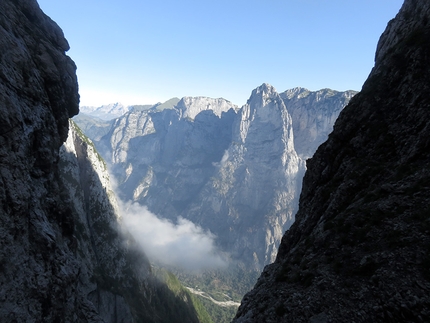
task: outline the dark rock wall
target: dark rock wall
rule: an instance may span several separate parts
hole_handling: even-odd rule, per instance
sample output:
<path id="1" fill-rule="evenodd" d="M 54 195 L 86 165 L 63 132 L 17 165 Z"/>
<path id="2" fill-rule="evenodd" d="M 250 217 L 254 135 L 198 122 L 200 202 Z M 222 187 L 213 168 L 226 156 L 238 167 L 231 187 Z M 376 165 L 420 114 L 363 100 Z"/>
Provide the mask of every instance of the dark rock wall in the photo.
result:
<path id="1" fill-rule="evenodd" d="M 430 288 L 430 210 L 429 206 L 430 194 L 430 6 L 428 1 L 406 0 L 401 10 L 381 37 L 376 54 L 376 63 L 362 90 L 341 113 L 328 139 L 308 162 L 296 222 L 284 236 L 275 263 L 265 269 L 253 290 L 245 296 L 234 322 L 427 322 L 430 316 L 430 299 L 428 295 Z"/>
<path id="2" fill-rule="evenodd" d="M 66 145 L 59 151 L 62 144 L 68 138 L 69 118 L 78 113 L 79 98 L 75 63 L 64 54 L 69 48 L 60 28 L 40 10 L 36 0 L 1 0 L 0 5 L 0 322 L 172 322 L 176 320 L 183 322 L 198 322 L 196 313 L 191 304 L 187 304 L 154 278 L 148 260 L 133 247 L 133 240 L 119 229 L 120 223 L 105 166 L 89 140 L 82 135 L 77 127 L 72 127 Z"/>
<path id="3" fill-rule="evenodd" d="M 69 118 L 78 112 L 78 89 L 74 63 L 65 55 L 68 45 L 59 27 L 40 11 L 36 1 L 5 1 L 0 1 L 0 189 L 0 271 L 0 315 L 4 322 L 28 322 L 30 318 L 48 321 L 58 319 L 74 310 L 73 295 L 79 268 L 69 256 L 69 247 L 72 242 L 73 224 L 68 221 L 68 210 L 61 196 L 57 193 L 61 191 L 57 178 L 58 150 L 67 136 Z"/>

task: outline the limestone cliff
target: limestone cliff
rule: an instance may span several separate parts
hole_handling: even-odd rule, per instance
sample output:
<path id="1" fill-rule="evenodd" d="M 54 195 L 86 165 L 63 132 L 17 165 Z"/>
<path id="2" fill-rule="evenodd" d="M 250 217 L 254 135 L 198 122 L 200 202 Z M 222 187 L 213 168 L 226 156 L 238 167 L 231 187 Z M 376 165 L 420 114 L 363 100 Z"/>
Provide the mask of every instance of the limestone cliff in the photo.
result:
<path id="1" fill-rule="evenodd" d="M 154 278 L 148 258 L 140 252 L 134 240 L 122 226 L 115 195 L 111 188 L 106 165 L 90 140 L 86 138 L 75 124 L 71 121 L 68 139 L 60 149 L 60 178 L 64 188 L 63 197 L 69 199 L 74 222 L 73 251 L 79 273 L 75 293 L 81 296 L 87 306 L 94 307 L 98 316 L 106 322 L 170 322 L 174 319 L 179 321 L 198 322 L 190 298 L 185 302 L 174 294 L 163 284 Z"/>
<path id="2" fill-rule="evenodd" d="M 282 235 L 294 220 L 304 169 L 303 159 L 325 139 L 340 111 L 354 93 L 325 90 L 313 92 L 302 89 L 292 89 L 280 94 L 270 85 L 264 84 L 253 91 L 247 104 L 240 109 L 223 99 L 185 97 L 168 109 L 134 109 L 114 122 L 109 133 L 101 138 L 88 129 L 88 135 L 94 134 L 95 144 L 112 166 L 112 171 L 118 182 L 122 199 L 138 201 L 157 215 L 175 220 L 178 215 L 189 219 L 215 234 L 220 247 L 235 259 L 247 264 L 247 268 L 260 271 L 264 265 L 274 261 Z M 302 154 L 302 159 L 296 154 L 297 148 Z M 77 120 L 80 124 L 85 125 L 83 121 Z"/>
<path id="3" fill-rule="evenodd" d="M 78 113 L 79 99 L 75 65 L 65 53 L 69 48 L 60 28 L 40 10 L 35 0 L 2 0 L 0 4 L 0 249 L 0 316 L 2 322 L 171 322 L 173 317 L 185 322 L 198 322 L 195 312 L 184 300 L 173 295 L 166 286 L 154 279 L 147 258 L 133 248 L 133 240 L 120 229 L 120 223 L 105 167 L 92 145 L 73 125 L 69 129 L 68 119 Z"/>
<path id="4" fill-rule="evenodd" d="M 264 84 L 253 91 L 247 104 L 239 110 L 232 126 L 231 143 L 221 159 L 215 166 L 215 172 L 199 193 L 195 202 L 191 204 L 187 210 L 187 216 L 195 222 L 211 230 L 218 236 L 220 245 L 232 255 L 234 259 L 238 259 L 247 264 L 248 268 L 259 270 L 266 264 L 274 260 L 281 237 L 286 228 L 290 226 L 294 219 L 299 191 L 304 170 L 304 164 L 297 155 L 294 149 L 292 120 L 280 96 L 272 86 Z"/>
<path id="5" fill-rule="evenodd" d="M 430 266 L 430 214 L 429 210 L 430 184 L 430 96 L 430 3 L 425 0 L 406 0 L 398 15 L 389 23 L 378 44 L 375 66 L 360 92 L 341 113 L 328 139 L 308 162 L 295 223 L 283 237 L 275 263 L 266 267 L 253 290 L 244 297 L 234 322 L 426 322 L 430 316 Z"/>
<path id="6" fill-rule="evenodd" d="M 329 89 L 324 89 L 317 91 L 312 91 L 302 88 L 293 88 L 280 94 L 291 116 L 292 120 L 294 136 L 294 145 L 297 153 L 303 160 L 310 159 L 320 144 L 327 140 L 329 133 L 333 130 L 333 126 L 339 114 L 351 99 L 357 92 L 351 91 L 340 92 Z"/>
<path id="7" fill-rule="evenodd" d="M 132 111 L 116 121 L 111 130 L 97 145 L 112 164 L 113 173 L 118 180 L 121 196 L 126 199 L 132 199 L 146 205 L 152 212 L 175 220 L 177 215 L 189 219 L 214 233 L 223 251 L 229 252 L 235 260 L 242 261 L 259 271 L 264 264 L 273 261 L 284 230 L 292 223 L 304 164 L 294 151 L 292 121 L 283 101 L 272 86 L 265 84 L 254 91 L 247 105 L 239 109 L 224 99 L 196 98 L 185 97 L 173 108 L 160 111 L 156 110 Z"/>

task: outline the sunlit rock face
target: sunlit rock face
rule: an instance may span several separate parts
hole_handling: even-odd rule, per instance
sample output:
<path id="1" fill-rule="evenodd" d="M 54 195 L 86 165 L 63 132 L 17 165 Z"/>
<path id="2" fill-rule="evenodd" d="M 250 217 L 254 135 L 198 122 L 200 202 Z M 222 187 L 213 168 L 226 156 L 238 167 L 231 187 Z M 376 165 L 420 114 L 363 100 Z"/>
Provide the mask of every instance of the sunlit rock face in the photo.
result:
<path id="1" fill-rule="evenodd" d="M 71 123 L 68 137 L 60 151 L 60 179 L 63 186 L 62 194 L 69 199 L 69 220 L 73 225 L 73 234 L 72 255 L 79 278 L 74 287 L 75 293 L 81 297 L 82 306 L 93 307 L 92 317 L 108 322 L 133 320 L 132 310 L 124 297 L 124 283 L 128 284 L 137 283 L 140 277 L 143 282 L 150 279 L 150 265 L 142 254 L 140 264 L 142 268 L 142 272 L 146 272 L 145 276 L 139 277 L 135 272 L 134 264 L 130 261 L 133 256 L 133 251 L 127 248 L 126 240 L 119 234 L 121 230 L 117 204 L 114 194 L 111 189 L 106 166 L 90 141 L 84 137 L 75 124 Z M 126 270 L 130 268 L 130 272 L 126 274 Z"/>
<path id="2" fill-rule="evenodd" d="M 308 161 L 296 221 L 283 237 L 275 263 L 266 267 L 253 290 L 244 297 L 234 322 L 425 322 L 430 316 L 429 277 L 430 219 L 429 205 L 430 197 L 430 98 L 428 94 L 430 90 L 430 2 L 423 0 L 406 0 L 398 15 L 389 23 L 378 44 L 375 65 L 362 89 L 341 112 L 328 139 Z"/>
<path id="3" fill-rule="evenodd" d="M 303 160 L 297 155 L 295 147 L 294 120 L 289 111 L 289 103 L 301 127 L 297 127 L 301 142 L 305 142 L 309 132 L 315 134 L 305 148 L 309 150 L 325 138 L 338 114 L 342 101 L 345 105 L 351 96 L 325 89 L 318 94 L 304 90 L 291 90 L 279 95 L 271 85 L 264 84 L 253 91 L 247 104 L 240 108 L 223 99 L 184 97 L 174 106 L 160 111 L 153 109 L 131 111 L 116 121 L 108 134 L 95 142 L 98 148 L 111 165 L 112 172 L 117 180 L 121 198 L 136 201 L 147 206 L 155 214 L 175 220 L 179 216 L 189 219 L 215 234 L 220 247 L 234 259 L 246 264 L 247 268 L 261 270 L 265 264 L 274 261 L 279 243 L 285 230 L 292 224 L 298 203 L 298 196 L 305 167 Z M 318 98 L 310 100 L 300 97 L 305 91 L 310 98 Z M 334 107 L 330 106 L 332 96 L 336 96 Z M 313 103 L 327 108 L 312 107 Z M 305 127 L 314 127 L 307 132 Z M 324 119 L 323 125 L 318 119 Z"/>
<path id="4" fill-rule="evenodd" d="M 69 118 L 78 113 L 79 98 L 75 64 L 64 53 L 69 48 L 60 28 L 41 11 L 35 0 L 2 0 L 0 4 L 0 247 L 0 322 L 172 322 L 172 317 L 167 313 L 183 316 L 185 322 L 197 322 L 195 314 L 187 311 L 185 302 L 171 295 L 166 287 L 153 279 L 148 261 L 145 256 L 134 249 L 134 243 L 121 228 L 115 200 L 111 190 L 106 167 L 89 140 L 73 125 L 69 126 Z"/>
<path id="5" fill-rule="evenodd" d="M 301 179 L 304 169 L 304 164 L 298 157 L 294 149 L 292 120 L 281 98 L 272 86 L 264 84 L 253 91 L 246 105 L 239 110 L 232 126 L 231 143 L 219 162 L 215 164 L 215 172 L 200 192 L 196 201 L 186 210 L 189 217 L 204 227 L 210 228 L 217 235 L 224 250 L 228 250 L 234 257 L 257 269 L 274 260 L 279 242 L 286 227 L 292 224 Z"/>
<path id="6" fill-rule="evenodd" d="M 288 109 L 293 121 L 294 143 L 297 154 L 304 160 L 310 158 L 314 153 L 320 144 L 327 140 L 329 133 L 333 131 L 333 126 L 340 112 L 357 92 L 351 91 L 340 92 L 329 89 L 324 89 L 313 92 L 303 88 L 294 88 L 281 93 L 280 95 Z"/>
<path id="7" fill-rule="evenodd" d="M 147 205 L 153 212 L 173 218 L 182 213 L 186 207 L 212 175 L 215 170 L 214 163 L 221 159 L 231 140 L 231 127 L 237 107 L 227 101 L 221 99 L 217 100 L 202 98 L 193 99 L 185 98 L 178 103 L 179 109 L 166 109 L 162 111 L 153 110 L 145 111 L 132 111 L 116 121 L 109 134 L 102 139 L 98 144 L 102 152 L 112 164 L 112 169 L 118 182 L 122 198 L 135 200 Z M 196 107 L 196 101 L 203 104 Z M 189 109 L 183 108 L 189 104 Z M 196 111 L 201 111 L 195 116 Z"/>

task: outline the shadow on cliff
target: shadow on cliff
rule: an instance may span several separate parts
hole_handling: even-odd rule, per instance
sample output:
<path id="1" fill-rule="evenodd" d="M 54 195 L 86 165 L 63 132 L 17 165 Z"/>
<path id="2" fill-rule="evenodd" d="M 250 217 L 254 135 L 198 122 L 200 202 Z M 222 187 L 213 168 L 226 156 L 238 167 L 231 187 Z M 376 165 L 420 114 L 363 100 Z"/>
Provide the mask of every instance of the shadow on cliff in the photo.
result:
<path id="1" fill-rule="evenodd" d="M 102 318 L 107 321 L 116 322 L 120 319 L 129 319 L 127 313 L 138 322 L 171 322 L 179 320 L 185 322 L 198 322 L 197 313 L 190 298 L 177 291 L 170 289 L 167 284 L 156 277 L 146 256 L 139 248 L 132 236 L 125 229 L 118 214 L 118 209 L 114 194 L 110 187 L 106 166 L 92 144 L 80 131 L 76 125 L 72 124 L 69 138 L 61 152 L 60 168 L 64 192 L 68 192 L 70 204 L 66 231 L 73 236 L 74 253 L 81 265 L 82 280 L 88 293 L 88 299 L 92 302 Z"/>

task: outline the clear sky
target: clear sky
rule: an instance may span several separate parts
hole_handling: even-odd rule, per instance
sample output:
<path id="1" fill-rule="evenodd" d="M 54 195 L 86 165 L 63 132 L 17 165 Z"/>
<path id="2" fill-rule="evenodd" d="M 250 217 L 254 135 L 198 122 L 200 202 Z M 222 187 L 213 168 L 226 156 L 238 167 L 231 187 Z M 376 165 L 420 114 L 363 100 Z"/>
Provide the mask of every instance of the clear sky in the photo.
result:
<path id="1" fill-rule="evenodd" d="M 395 17 L 404 0 L 180 0 L 37 0 L 43 11 L 59 24 L 72 47 L 68 53 L 77 64 L 81 98 L 81 105 L 99 105 L 117 102 L 128 104 L 150 104 L 165 101 L 173 97 L 194 96 L 223 97 L 240 106 L 246 103 L 253 89 L 264 83 L 272 84 L 279 92 L 298 86 L 314 90 L 329 88 L 337 90 L 360 90 L 374 63 L 374 56 L 377 43 L 389 20 Z"/>

